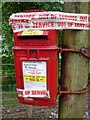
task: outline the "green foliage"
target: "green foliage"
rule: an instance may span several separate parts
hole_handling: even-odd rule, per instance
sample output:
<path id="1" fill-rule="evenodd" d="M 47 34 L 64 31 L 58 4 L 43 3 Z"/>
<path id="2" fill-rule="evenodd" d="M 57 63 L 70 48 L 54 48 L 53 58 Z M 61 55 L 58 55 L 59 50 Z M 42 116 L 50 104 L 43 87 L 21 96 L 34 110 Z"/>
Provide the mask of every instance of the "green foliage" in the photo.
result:
<path id="1" fill-rule="evenodd" d="M 62 11 L 63 9 L 63 4 L 62 4 L 58 2 L 3 2 L 2 5 L 2 28 L 3 34 L 2 49 L 2 62 L 4 65 L 2 67 L 3 73 L 2 71 L 3 76 L 2 85 L 3 83 L 3 88 L 4 92 L 6 90 L 10 91 L 8 90 L 15 90 L 15 86 L 6 86 L 10 84 L 13 85 L 15 85 L 15 78 L 12 76 L 15 76 L 14 71 L 14 66 L 11 64 L 14 64 L 12 47 L 14 43 L 13 38 L 13 34 L 11 26 L 9 24 L 8 20 L 11 14 L 12 16 L 12 13 L 16 13 L 21 12 L 26 10 L 35 9 L 43 10 L 48 11 Z M 61 39 L 60 40 L 61 42 Z"/>
<path id="2" fill-rule="evenodd" d="M 2 104 L 5 105 L 13 105 L 18 104 L 18 101 L 16 97 L 18 95 L 15 93 L 10 93 L 6 92 L 5 94 L 2 94 L 2 97 L 6 99 L 2 99 Z"/>

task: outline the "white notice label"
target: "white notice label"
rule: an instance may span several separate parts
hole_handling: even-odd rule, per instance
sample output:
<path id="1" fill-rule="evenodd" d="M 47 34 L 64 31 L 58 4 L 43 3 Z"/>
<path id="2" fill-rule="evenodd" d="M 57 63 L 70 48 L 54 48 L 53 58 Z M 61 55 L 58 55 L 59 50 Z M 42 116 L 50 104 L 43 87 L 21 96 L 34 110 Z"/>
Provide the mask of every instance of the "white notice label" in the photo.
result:
<path id="1" fill-rule="evenodd" d="M 38 62 L 34 61 L 36 62 L 32 61 L 24 61 L 22 62 L 23 74 L 24 86 L 24 90 L 35 91 L 37 92 L 31 92 L 30 95 L 30 97 L 45 97 L 46 96 L 47 88 L 47 79 L 46 66 L 46 62 L 40 61 L 42 62 Z M 37 94 L 32 94 L 35 93 Z M 38 92 L 36 91 L 40 91 Z M 25 94 L 24 96 L 26 96 Z"/>

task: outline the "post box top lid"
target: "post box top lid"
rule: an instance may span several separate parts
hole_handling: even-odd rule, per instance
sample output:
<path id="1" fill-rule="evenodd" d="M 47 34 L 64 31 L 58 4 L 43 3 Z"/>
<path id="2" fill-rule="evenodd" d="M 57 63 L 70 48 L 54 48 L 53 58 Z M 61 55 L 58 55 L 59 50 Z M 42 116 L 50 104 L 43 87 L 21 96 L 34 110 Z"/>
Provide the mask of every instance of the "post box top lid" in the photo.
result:
<path id="1" fill-rule="evenodd" d="M 48 36 L 49 31 L 43 30 L 45 31 L 41 30 L 28 30 L 26 31 L 18 32 L 17 34 L 18 38 L 20 36 L 44 36 L 42 35 L 47 36 Z"/>

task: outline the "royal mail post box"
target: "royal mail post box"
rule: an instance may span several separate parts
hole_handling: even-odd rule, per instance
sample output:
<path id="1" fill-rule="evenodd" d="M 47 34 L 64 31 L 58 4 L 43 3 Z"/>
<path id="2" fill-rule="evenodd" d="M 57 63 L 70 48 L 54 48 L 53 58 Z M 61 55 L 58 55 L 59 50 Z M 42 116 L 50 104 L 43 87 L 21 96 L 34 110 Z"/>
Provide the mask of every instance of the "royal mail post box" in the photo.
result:
<path id="1" fill-rule="evenodd" d="M 26 31 L 18 32 L 14 33 L 14 48 L 13 46 L 14 54 L 15 69 L 16 77 L 16 82 L 17 94 L 19 102 L 23 104 L 26 104 L 40 106 L 54 106 L 56 105 L 57 89 L 58 72 L 57 68 L 58 64 L 58 55 L 57 36 L 57 31 L 55 30 L 28 30 L 30 31 Z"/>

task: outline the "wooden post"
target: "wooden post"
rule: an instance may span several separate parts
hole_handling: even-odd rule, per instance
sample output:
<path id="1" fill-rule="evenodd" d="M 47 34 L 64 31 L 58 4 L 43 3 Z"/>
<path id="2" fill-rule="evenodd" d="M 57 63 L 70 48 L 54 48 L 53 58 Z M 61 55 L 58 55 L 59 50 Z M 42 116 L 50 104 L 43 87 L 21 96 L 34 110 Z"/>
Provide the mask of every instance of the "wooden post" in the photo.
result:
<path id="1" fill-rule="evenodd" d="M 27 107 L 27 116 L 28 118 L 32 118 L 32 107 L 33 106 L 29 105 Z"/>
<path id="2" fill-rule="evenodd" d="M 68 91 L 78 91 L 86 88 L 88 83 L 88 59 L 80 55 L 75 53 L 70 53 L 70 52 L 68 53 L 63 53 L 62 56 L 61 74 L 61 81 L 62 87 L 61 88 Z M 59 107 L 59 119 L 62 118 L 83 118 L 84 115 L 85 103 L 86 94 L 69 94 L 67 95 L 65 94 L 60 96 Z M 64 38 L 63 43 L 66 48 L 70 48 L 78 50 L 82 49 L 82 51 L 86 51 L 84 52 L 88 53 L 88 31 L 84 30 L 65 30 L 64 34 Z M 64 7 L 65 12 L 70 13 L 79 13 L 83 14 L 84 13 L 88 14 L 88 10 L 90 7 L 88 7 L 88 3 L 84 2 L 67 2 L 69 3 L 65 3 Z"/>

